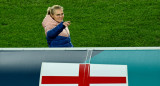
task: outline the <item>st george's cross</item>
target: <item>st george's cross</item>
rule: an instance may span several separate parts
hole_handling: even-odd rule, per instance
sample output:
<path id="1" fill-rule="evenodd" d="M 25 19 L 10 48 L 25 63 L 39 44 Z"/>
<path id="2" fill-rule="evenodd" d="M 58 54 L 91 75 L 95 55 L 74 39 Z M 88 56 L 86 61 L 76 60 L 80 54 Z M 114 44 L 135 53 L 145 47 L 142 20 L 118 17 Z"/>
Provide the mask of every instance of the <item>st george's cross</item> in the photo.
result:
<path id="1" fill-rule="evenodd" d="M 125 65 L 111 65 L 93 64 L 81 64 L 63 63 L 42 63 L 41 71 L 40 82 L 39 86 L 128 86 L 127 71 L 127 66 Z"/>

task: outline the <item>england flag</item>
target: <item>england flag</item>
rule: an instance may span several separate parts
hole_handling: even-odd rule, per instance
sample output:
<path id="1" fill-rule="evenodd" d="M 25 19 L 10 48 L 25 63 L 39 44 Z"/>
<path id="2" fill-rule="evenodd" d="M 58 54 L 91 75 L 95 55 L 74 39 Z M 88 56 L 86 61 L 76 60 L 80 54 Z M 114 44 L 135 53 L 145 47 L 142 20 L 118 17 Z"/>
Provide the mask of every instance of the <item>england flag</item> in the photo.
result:
<path id="1" fill-rule="evenodd" d="M 127 69 L 127 65 L 115 65 L 97 64 L 86 64 L 62 63 L 44 63 L 43 61 L 41 68 L 40 81 L 39 86 L 128 86 L 128 80 Z"/>

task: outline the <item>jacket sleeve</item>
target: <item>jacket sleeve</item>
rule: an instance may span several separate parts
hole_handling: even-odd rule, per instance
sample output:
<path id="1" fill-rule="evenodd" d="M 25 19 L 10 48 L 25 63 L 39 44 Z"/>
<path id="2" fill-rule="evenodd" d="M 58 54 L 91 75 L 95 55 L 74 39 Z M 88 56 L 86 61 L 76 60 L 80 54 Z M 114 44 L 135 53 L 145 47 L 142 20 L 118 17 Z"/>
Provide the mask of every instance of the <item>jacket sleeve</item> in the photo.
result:
<path id="1" fill-rule="evenodd" d="M 65 27 L 63 24 L 63 22 L 61 22 L 61 23 L 52 29 L 47 32 L 47 37 L 50 38 L 56 38 L 54 37 L 58 36 L 58 34 L 60 34 L 63 30 Z"/>

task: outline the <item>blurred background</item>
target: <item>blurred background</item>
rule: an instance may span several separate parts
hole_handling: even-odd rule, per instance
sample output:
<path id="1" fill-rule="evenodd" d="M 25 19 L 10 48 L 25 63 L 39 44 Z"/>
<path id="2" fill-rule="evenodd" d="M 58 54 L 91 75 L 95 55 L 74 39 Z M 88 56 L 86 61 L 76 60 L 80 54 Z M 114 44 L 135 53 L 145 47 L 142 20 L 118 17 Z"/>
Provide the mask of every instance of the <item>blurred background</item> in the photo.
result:
<path id="1" fill-rule="evenodd" d="M 71 40 L 75 48 L 76 47 L 133 47 L 156 46 L 160 46 L 160 4 L 160 0 L 0 0 L 0 47 L 48 47 L 45 35 L 44 30 L 41 23 L 47 12 L 47 8 L 57 4 L 64 7 L 64 21 L 71 21 L 71 25 L 69 27 L 71 35 Z"/>

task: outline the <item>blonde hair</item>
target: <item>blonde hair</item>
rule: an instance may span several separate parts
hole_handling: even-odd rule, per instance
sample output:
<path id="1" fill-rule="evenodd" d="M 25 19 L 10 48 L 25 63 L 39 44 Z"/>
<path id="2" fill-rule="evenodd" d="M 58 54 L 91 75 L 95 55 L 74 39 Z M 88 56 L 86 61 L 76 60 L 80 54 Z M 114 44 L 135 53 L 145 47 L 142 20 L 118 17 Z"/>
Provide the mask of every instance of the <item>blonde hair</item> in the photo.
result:
<path id="1" fill-rule="evenodd" d="M 63 7 L 59 5 L 53 5 L 52 7 L 48 7 L 47 11 L 47 15 L 51 15 L 52 14 L 53 15 L 55 11 L 55 10 L 60 9 L 64 10 L 63 9 Z"/>

